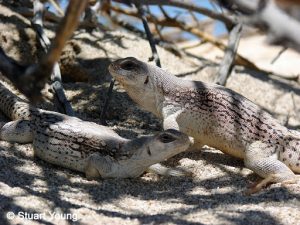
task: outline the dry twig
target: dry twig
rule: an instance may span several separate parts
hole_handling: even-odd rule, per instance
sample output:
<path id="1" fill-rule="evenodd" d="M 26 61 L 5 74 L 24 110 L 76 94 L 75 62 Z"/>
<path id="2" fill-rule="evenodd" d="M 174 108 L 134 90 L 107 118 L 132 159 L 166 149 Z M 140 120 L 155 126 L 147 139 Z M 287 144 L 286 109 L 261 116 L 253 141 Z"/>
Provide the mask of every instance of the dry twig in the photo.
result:
<path id="1" fill-rule="evenodd" d="M 44 87 L 47 80 L 50 76 L 52 72 L 54 65 L 58 61 L 63 48 L 66 42 L 71 36 L 73 32 L 76 28 L 81 14 L 85 8 L 88 0 L 70 0 L 65 16 L 60 23 L 56 32 L 56 35 L 51 45 L 47 54 L 42 59 L 38 64 L 29 66 L 23 71 L 19 71 L 15 74 L 9 74 L 5 73 L 5 70 L 10 68 L 13 64 L 5 68 L 5 64 L 3 68 L 0 63 L 0 69 L 4 74 L 8 76 L 21 92 L 22 92 L 32 100 L 36 100 L 41 98 L 40 92 Z M 10 62 L 16 62 L 11 59 L 2 51 L 2 55 L 1 57 L 8 60 L 6 66 Z"/>
<path id="2" fill-rule="evenodd" d="M 61 112 L 65 113 L 70 116 L 74 116 L 74 112 L 70 104 L 65 95 L 65 93 L 62 85 L 61 76 L 61 72 L 58 63 L 56 62 L 54 66 L 53 71 L 51 75 L 51 79 L 52 83 L 51 86 L 55 93 L 55 95 L 54 95 L 58 101 L 58 106 L 60 106 L 59 109 L 62 108 Z M 50 45 L 50 41 L 47 36 L 43 29 L 43 18 L 44 6 L 39 0 L 35 0 L 33 4 L 34 8 L 34 16 L 32 20 L 32 25 L 36 32 L 40 43 L 43 48 L 45 52 L 48 52 Z"/>
<path id="3" fill-rule="evenodd" d="M 295 18 L 289 15 L 283 10 L 272 0 L 255 0 L 251 1 L 241 0 L 219 0 L 220 5 L 221 4 L 230 10 L 235 11 L 237 10 L 242 13 L 251 15 L 244 18 L 245 22 L 258 25 L 261 27 L 267 26 L 268 30 L 269 38 L 270 42 L 276 44 L 280 44 L 287 47 L 291 47 L 300 52 L 300 41 L 299 37 L 300 29 L 300 22 Z"/>
<path id="4" fill-rule="evenodd" d="M 135 3 L 135 5 L 138 11 L 138 14 L 141 20 L 142 20 L 146 35 L 150 45 L 152 53 L 152 58 L 151 56 L 150 61 L 154 60 L 157 66 L 160 67 L 161 67 L 160 59 L 159 58 L 155 44 L 154 39 L 148 25 L 146 14 L 144 9 L 139 3 Z"/>
<path id="5" fill-rule="evenodd" d="M 64 16 L 64 12 L 58 3 L 54 0 L 48 0 L 59 14 L 60 16 Z"/>
<path id="6" fill-rule="evenodd" d="M 224 86 L 232 70 L 237 51 L 242 29 L 242 23 L 237 23 L 230 32 L 229 36 L 228 45 L 225 51 L 224 57 L 220 65 L 217 78 L 216 83 Z"/>
<path id="7" fill-rule="evenodd" d="M 153 17 L 149 17 L 148 15 L 147 20 L 150 22 L 158 24 L 162 26 L 175 27 L 177 27 L 198 37 L 204 41 L 210 43 L 224 51 L 225 51 L 226 47 L 226 45 L 221 41 L 220 41 L 213 36 L 207 33 L 203 32 L 196 27 L 188 25 L 182 21 L 178 21 L 174 19 L 170 18 L 166 18 L 160 19 Z M 235 61 L 235 64 L 244 66 L 251 69 L 263 71 L 263 70 L 259 69 L 256 65 L 247 59 L 237 53 Z M 111 6 L 111 10 L 120 13 L 130 16 L 137 17 L 138 19 L 138 15 L 137 13 L 130 10 L 122 9 L 118 7 L 114 6 Z"/>
<path id="8" fill-rule="evenodd" d="M 137 9 L 139 18 L 142 20 L 142 21 L 147 38 L 149 42 L 150 47 L 152 52 L 152 55 L 149 60 L 151 61 L 154 60 L 157 66 L 160 67 L 161 67 L 160 59 L 157 51 L 153 36 L 149 28 L 146 15 L 145 9 L 138 2 L 134 4 Z M 106 123 L 105 118 L 105 114 L 107 110 L 112 93 L 113 88 L 115 81 L 116 80 L 112 80 L 110 84 L 110 85 L 102 112 L 100 117 L 101 119 L 101 123 L 105 125 Z"/>
<path id="9" fill-rule="evenodd" d="M 189 1 L 179 0 L 131 0 L 131 2 L 135 4 L 137 3 L 143 5 L 156 5 L 161 6 L 163 5 L 168 6 L 172 6 L 176 7 L 193 11 L 207 16 L 214 19 L 221 21 L 229 27 L 233 26 L 235 22 L 233 20 L 230 16 L 224 14 L 216 13 L 206 8 L 201 7 L 194 4 Z M 123 0 L 114 0 L 115 2 L 119 2 L 123 3 Z"/>

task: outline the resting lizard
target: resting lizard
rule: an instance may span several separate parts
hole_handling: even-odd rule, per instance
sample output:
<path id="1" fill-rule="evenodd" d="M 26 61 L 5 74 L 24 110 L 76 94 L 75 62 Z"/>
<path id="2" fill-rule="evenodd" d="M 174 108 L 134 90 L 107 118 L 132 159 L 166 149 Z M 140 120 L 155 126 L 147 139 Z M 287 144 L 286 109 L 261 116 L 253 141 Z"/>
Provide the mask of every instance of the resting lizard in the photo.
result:
<path id="1" fill-rule="evenodd" d="M 109 69 L 111 74 L 124 88 L 129 95 L 134 101 L 145 109 L 151 112 L 163 120 L 163 129 L 175 129 L 185 133 L 194 138 L 196 144 L 199 148 L 204 145 L 214 147 L 230 155 L 243 159 L 246 167 L 254 171 L 264 179 L 253 188 L 250 193 L 256 192 L 269 183 L 296 182 L 300 177 L 294 173 L 300 173 L 300 133 L 296 131 L 290 130 L 281 124 L 269 114 L 263 110 L 258 106 L 243 96 L 231 90 L 221 86 L 197 81 L 190 81 L 181 79 L 159 68 L 140 61 L 132 57 L 120 59 L 110 64 Z"/>
<path id="2" fill-rule="evenodd" d="M 0 108 L 12 121 L 5 124 L 0 130 L 0 139 L 5 141 L 23 143 L 33 143 L 34 155 L 50 163 L 81 172 L 85 173 L 88 178 L 92 179 L 100 177 L 105 178 L 120 178 L 137 177 L 147 170 L 149 170 L 164 174 L 172 175 L 176 170 L 167 171 L 166 167 L 161 166 L 157 163 L 185 150 L 192 145 L 193 140 L 186 135 L 174 129 L 170 129 L 151 136 L 145 136 L 130 140 L 122 137 L 108 127 L 102 126 L 92 122 L 87 122 L 75 117 L 71 117 L 66 115 L 33 107 L 25 101 L 11 93 L 4 85 L 0 83 Z"/>

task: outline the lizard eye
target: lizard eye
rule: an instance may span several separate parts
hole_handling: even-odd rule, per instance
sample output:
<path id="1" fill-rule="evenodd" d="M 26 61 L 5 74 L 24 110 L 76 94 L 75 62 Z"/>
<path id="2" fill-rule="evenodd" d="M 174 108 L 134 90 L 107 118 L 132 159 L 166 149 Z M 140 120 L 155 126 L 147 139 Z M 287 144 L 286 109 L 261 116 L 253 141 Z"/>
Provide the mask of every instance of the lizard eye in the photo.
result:
<path id="1" fill-rule="evenodd" d="M 134 62 L 130 61 L 127 61 L 123 62 L 120 66 L 121 68 L 125 70 L 129 70 L 129 71 L 134 69 L 135 67 L 136 69 L 136 64 Z"/>
<path id="2" fill-rule="evenodd" d="M 159 140 L 163 143 L 169 143 L 174 141 L 177 139 L 175 137 L 165 133 L 159 136 Z"/>

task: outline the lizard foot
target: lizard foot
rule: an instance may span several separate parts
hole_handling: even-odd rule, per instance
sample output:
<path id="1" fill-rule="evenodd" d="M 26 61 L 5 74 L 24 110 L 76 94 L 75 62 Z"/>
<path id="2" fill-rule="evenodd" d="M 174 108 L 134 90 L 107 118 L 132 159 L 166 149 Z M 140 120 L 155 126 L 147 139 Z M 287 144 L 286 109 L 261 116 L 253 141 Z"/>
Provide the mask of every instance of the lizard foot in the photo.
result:
<path id="1" fill-rule="evenodd" d="M 297 184 L 299 183 L 300 185 L 300 175 L 295 175 L 295 177 L 291 179 L 286 180 L 282 182 L 281 183 L 282 186 L 286 188 L 289 188 L 287 187 L 291 184 Z"/>
<path id="2" fill-rule="evenodd" d="M 245 193 L 246 195 L 250 195 L 258 192 L 272 183 L 281 183 L 282 186 L 286 188 L 287 188 L 289 184 L 295 184 L 299 182 L 300 180 L 300 175 L 295 175 L 293 178 L 289 179 L 291 178 L 282 181 L 278 181 L 279 176 L 275 174 L 272 174 L 267 177 L 263 179 L 260 181 L 256 182 L 253 184 L 251 186 Z"/>
<path id="3" fill-rule="evenodd" d="M 276 180 L 276 175 L 274 175 L 272 174 L 265 178 L 252 184 L 251 184 L 250 188 L 245 191 L 246 196 L 247 195 L 250 195 L 258 192 L 269 185 L 270 184 L 275 180 Z"/>

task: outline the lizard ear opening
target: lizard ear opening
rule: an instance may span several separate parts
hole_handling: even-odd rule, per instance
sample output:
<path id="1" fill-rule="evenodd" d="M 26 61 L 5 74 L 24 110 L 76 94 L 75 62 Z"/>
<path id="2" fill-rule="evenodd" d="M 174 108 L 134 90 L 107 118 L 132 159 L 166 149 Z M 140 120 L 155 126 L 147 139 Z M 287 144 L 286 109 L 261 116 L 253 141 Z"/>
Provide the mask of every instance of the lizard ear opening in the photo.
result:
<path id="1" fill-rule="evenodd" d="M 135 62 L 134 64 L 134 62 L 130 60 L 127 60 L 123 62 L 120 64 L 121 69 L 125 70 L 130 71 L 136 68 L 137 66 Z"/>
<path id="2" fill-rule="evenodd" d="M 144 84 L 147 84 L 149 81 L 149 76 L 147 76 L 144 82 Z"/>

